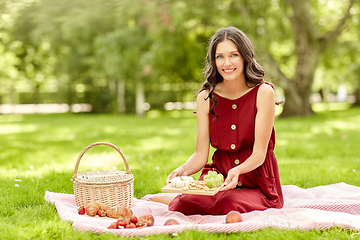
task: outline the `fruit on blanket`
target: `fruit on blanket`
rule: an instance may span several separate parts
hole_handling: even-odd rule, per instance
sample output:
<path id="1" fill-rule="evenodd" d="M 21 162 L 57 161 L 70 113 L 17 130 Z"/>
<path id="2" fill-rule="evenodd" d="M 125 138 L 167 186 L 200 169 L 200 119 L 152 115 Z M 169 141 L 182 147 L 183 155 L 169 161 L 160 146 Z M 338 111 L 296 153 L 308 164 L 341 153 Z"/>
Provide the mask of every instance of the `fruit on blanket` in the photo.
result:
<path id="1" fill-rule="evenodd" d="M 180 225 L 180 223 L 175 219 L 171 218 L 167 220 L 164 224 L 164 226 L 169 225 Z"/>
<path id="2" fill-rule="evenodd" d="M 135 224 L 137 228 L 146 227 L 147 225 L 145 222 L 139 221 Z"/>
<path id="3" fill-rule="evenodd" d="M 106 215 L 106 211 L 103 209 L 99 209 L 97 214 L 98 214 L 99 217 L 105 217 Z"/>
<path id="4" fill-rule="evenodd" d="M 130 225 L 125 226 L 125 228 L 136 228 L 136 225 L 133 223 L 128 224 Z"/>
<path id="5" fill-rule="evenodd" d="M 130 222 L 136 224 L 138 222 L 138 218 L 134 215 L 130 218 Z"/>
<path id="6" fill-rule="evenodd" d="M 132 219 L 126 219 L 122 218 L 118 219 L 116 223 L 117 223 L 117 228 L 139 228 L 146 227 L 147 225 L 146 223 L 141 221 L 134 215 L 130 218 Z"/>
<path id="7" fill-rule="evenodd" d="M 108 229 L 117 229 L 118 227 L 118 226 L 117 222 L 115 222 L 111 223 L 108 227 Z"/>
<path id="8" fill-rule="evenodd" d="M 225 223 L 230 223 L 241 222 L 243 221 L 242 217 L 240 213 L 236 211 L 230 211 L 227 215 L 225 221 Z"/>
<path id="9" fill-rule="evenodd" d="M 94 216 L 97 215 L 98 211 L 98 210 L 103 209 L 106 211 L 109 208 L 106 205 L 100 202 L 96 201 L 91 201 L 93 202 L 88 203 L 85 208 L 86 209 L 86 213 L 90 216 Z"/>
<path id="10" fill-rule="evenodd" d="M 155 221 L 154 217 L 149 213 L 145 213 L 138 217 L 139 220 L 146 223 L 148 227 L 149 226 L 153 226 Z"/>
<path id="11" fill-rule="evenodd" d="M 86 211 L 84 206 L 82 206 L 78 208 L 78 214 L 83 215 L 84 215 Z"/>
<path id="12" fill-rule="evenodd" d="M 129 219 L 131 218 L 133 214 L 132 210 L 128 207 L 118 206 L 116 206 L 106 210 L 106 215 L 111 218 L 118 218 L 116 219 L 122 218 Z"/>
<path id="13" fill-rule="evenodd" d="M 115 222 L 111 223 L 108 227 L 108 229 L 121 229 L 126 228 L 124 229 L 133 228 L 142 228 L 147 227 L 147 223 L 143 222 L 144 221 L 139 220 L 139 218 L 134 215 L 129 219 L 124 218 L 120 218 Z"/>
<path id="14" fill-rule="evenodd" d="M 117 221 L 118 226 L 125 227 L 130 224 L 130 221 L 123 218 L 119 219 Z"/>

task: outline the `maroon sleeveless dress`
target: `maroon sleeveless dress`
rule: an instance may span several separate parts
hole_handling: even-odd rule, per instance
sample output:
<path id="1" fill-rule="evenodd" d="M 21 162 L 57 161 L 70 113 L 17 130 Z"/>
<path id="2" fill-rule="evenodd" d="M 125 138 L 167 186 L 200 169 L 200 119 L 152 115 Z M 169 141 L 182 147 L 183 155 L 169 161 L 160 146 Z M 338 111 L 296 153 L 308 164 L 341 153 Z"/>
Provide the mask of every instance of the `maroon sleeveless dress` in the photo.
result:
<path id="1" fill-rule="evenodd" d="M 283 204 L 283 198 L 276 158 L 273 151 L 275 142 L 275 132 L 273 127 L 271 136 L 268 144 L 268 148 L 265 160 L 262 165 L 250 172 L 240 175 L 238 181 L 238 186 L 234 189 L 219 192 L 213 196 L 196 195 L 188 194 L 180 194 L 171 201 L 169 205 L 169 210 L 181 212 L 186 215 L 200 214 L 207 215 L 223 215 L 233 210 L 243 213 L 249 212 L 255 210 L 264 210 L 268 208 L 282 208 Z M 235 167 L 243 162 L 251 155 L 254 142 L 255 117 L 257 112 L 256 102 L 258 90 L 260 85 L 258 85 L 244 95 L 237 99 L 233 100 L 225 98 L 213 93 L 216 98 L 218 103 L 214 110 L 219 117 L 215 121 L 213 115 L 209 113 L 210 133 L 210 140 L 211 144 L 216 150 L 212 157 L 212 163 L 206 164 L 199 179 L 202 180 L 209 170 L 214 170 L 222 174 L 226 178 L 228 172 L 231 168 Z M 211 100 L 210 107 L 214 104 Z"/>

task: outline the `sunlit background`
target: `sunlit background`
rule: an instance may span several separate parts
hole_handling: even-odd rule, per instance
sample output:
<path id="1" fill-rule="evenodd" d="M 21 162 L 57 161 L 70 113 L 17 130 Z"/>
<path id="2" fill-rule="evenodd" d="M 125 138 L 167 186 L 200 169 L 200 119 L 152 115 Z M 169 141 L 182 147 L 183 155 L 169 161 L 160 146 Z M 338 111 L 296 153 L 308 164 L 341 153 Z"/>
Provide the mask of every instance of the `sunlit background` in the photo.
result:
<path id="1" fill-rule="evenodd" d="M 194 100 L 203 80 L 203 70 L 208 38 L 219 28 L 233 25 L 244 31 L 253 42 L 260 63 L 265 67 L 267 80 L 275 83 L 277 99 L 286 99 L 284 107 L 289 115 L 308 115 L 313 111 L 329 108 L 328 103 L 350 103 L 336 106 L 341 107 L 360 104 L 360 42 L 359 3 L 345 0 L 320 0 L 298 1 L 262 0 L 251 1 L 233 0 L 210 1 L 206 0 L 176 0 L 172 1 L 154 0 L 2 0 L 0 4 L 0 114 L 57 112 L 134 113 L 141 116 L 153 110 L 195 109 Z M 305 16 L 298 15 L 300 11 L 306 11 Z M 312 58 L 308 55 L 317 52 Z M 281 114 L 282 106 L 277 113 Z"/>

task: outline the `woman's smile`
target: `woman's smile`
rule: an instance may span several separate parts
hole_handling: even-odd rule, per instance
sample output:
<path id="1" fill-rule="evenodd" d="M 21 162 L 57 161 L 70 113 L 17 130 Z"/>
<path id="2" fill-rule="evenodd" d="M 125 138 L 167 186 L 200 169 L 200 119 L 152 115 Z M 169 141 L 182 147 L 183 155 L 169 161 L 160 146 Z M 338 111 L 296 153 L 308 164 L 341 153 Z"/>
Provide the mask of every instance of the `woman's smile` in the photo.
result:
<path id="1" fill-rule="evenodd" d="M 224 72 L 228 74 L 234 73 L 233 72 L 237 69 L 235 68 L 231 69 L 223 69 Z"/>
<path id="2" fill-rule="evenodd" d="M 217 70 L 223 78 L 225 80 L 237 80 L 245 76 L 243 71 L 244 67 L 244 61 L 235 44 L 230 40 L 226 40 L 217 44 L 215 58 L 216 66 Z"/>

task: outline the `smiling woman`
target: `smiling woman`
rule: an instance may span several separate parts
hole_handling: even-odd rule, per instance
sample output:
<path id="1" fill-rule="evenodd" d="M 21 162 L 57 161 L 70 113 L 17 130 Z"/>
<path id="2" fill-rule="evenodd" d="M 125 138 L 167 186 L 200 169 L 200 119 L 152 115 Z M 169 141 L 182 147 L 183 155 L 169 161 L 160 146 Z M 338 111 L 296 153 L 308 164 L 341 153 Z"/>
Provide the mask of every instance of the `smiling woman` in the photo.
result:
<path id="1" fill-rule="evenodd" d="M 275 138 L 274 123 L 276 102 L 272 85 L 264 82 L 264 71 L 255 59 L 254 49 L 248 37 L 240 30 L 234 27 L 227 27 L 217 31 L 211 38 L 206 58 L 205 83 L 197 98 L 196 113 L 198 126 L 195 152 L 190 156 L 186 162 L 170 173 L 167 179 L 167 185 L 176 177 L 190 175 L 202 172 L 199 180 L 203 180 L 209 171 L 214 171 L 225 176 L 224 187 L 213 196 L 201 196 L 186 194 L 171 197 L 161 195 L 153 196 L 150 200 L 169 204 L 169 210 L 181 212 L 186 215 L 199 214 L 221 215 L 233 211 L 244 213 L 256 210 L 264 210 L 268 208 L 280 208 L 284 205 L 277 163 L 274 153 Z M 212 157 L 212 163 L 208 163 L 208 158 L 211 146 L 216 149 Z"/>

